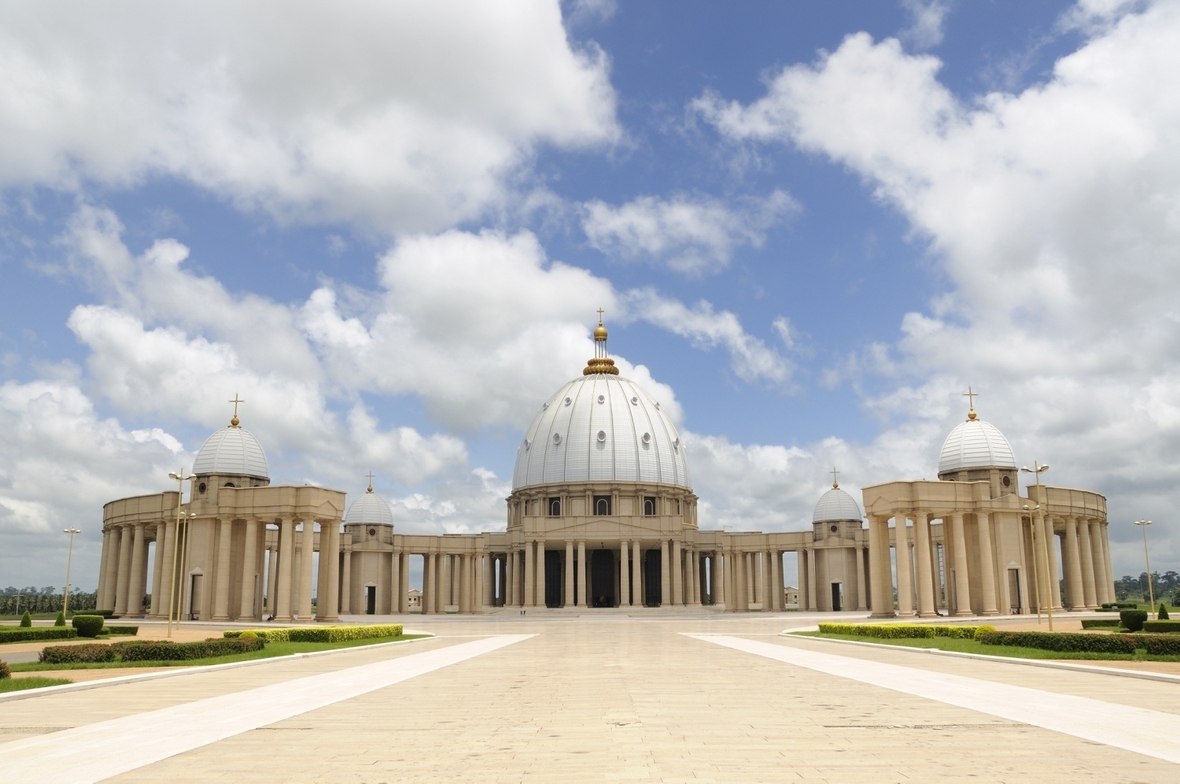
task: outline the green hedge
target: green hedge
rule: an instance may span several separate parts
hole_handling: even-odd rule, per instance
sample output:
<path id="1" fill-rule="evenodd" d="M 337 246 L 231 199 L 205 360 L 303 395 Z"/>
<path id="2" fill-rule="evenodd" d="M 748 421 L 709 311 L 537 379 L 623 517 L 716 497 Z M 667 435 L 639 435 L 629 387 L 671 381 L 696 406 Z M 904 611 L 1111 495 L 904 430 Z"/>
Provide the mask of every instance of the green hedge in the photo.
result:
<path id="1" fill-rule="evenodd" d="M 1120 611 L 1119 615 L 1122 626 L 1133 632 L 1139 632 L 1143 630 L 1144 624 L 1148 619 L 1148 613 L 1144 610 L 1129 610 L 1125 609 Z"/>
<path id="2" fill-rule="evenodd" d="M 1138 605 L 1134 602 L 1115 602 L 1113 603 L 1104 603 L 1101 605 L 1101 609 L 1107 611 L 1126 609 L 1137 609 Z"/>
<path id="3" fill-rule="evenodd" d="M 1112 618 L 1101 618 L 1097 619 L 1082 619 L 1081 624 L 1083 629 L 1105 629 L 1107 628 L 1116 629 L 1120 628 L 1120 620 Z"/>
<path id="4" fill-rule="evenodd" d="M 335 642 L 396 636 L 402 635 L 404 628 L 402 624 L 382 624 L 376 625 L 323 626 L 317 627 L 302 627 L 267 629 L 229 630 L 223 632 L 226 638 L 240 638 L 247 632 L 253 632 L 257 637 L 270 642 Z"/>
<path id="5" fill-rule="evenodd" d="M 151 661 L 183 661 L 238 654 L 262 649 L 266 643 L 262 640 L 212 638 L 199 642 L 174 643 L 169 641 L 126 641 L 108 645 L 95 643 L 72 646 L 59 646 L 47 647 L 41 652 L 39 661 L 46 664 Z"/>
<path id="6" fill-rule="evenodd" d="M 103 626 L 103 632 L 112 635 L 119 635 L 136 636 L 139 628 L 138 626 L 131 625 L 123 626 L 119 625 L 113 626 Z"/>
<path id="7" fill-rule="evenodd" d="M 88 615 L 75 615 L 72 619 L 72 627 L 78 631 L 79 636 L 93 638 L 98 636 L 102 629 L 106 619 L 100 615 Z"/>
<path id="8" fill-rule="evenodd" d="M 74 628 L 56 627 L 36 627 L 32 628 L 10 627 L 0 627 L 0 643 L 74 638 L 79 635 Z"/>
<path id="9" fill-rule="evenodd" d="M 978 626 L 898 624 L 900 623 L 873 624 L 821 623 L 818 630 L 822 633 L 862 636 L 887 639 L 905 639 L 942 637 L 960 639 L 972 639 L 975 635 Z"/>
<path id="10" fill-rule="evenodd" d="M 1135 636 L 1140 647 L 1144 648 L 1146 653 L 1154 655 L 1180 655 L 1180 636 L 1167 634 L 1163 635 L 1143 634 Z"/>
<path id="11" fill-rule="evenodd" d="M 1143 631 L 1150 633 L 1180 633 L 1180 621 L 1166 620 L 1146 620 L 1143 626 Z"/>
<path id="12" fill-rule="evenodd" d="M 1063 652 L 1083 652 L 1133 654 L 1137 647 L 1141 647 L 1131 635 L 1102 635 L 1078 633 L 1058 633 L 1025 631 L 1021 632 L 995 631 L 981 634 L 976 640 L 985 645 L 995 645 L 1023 647 Z"/>

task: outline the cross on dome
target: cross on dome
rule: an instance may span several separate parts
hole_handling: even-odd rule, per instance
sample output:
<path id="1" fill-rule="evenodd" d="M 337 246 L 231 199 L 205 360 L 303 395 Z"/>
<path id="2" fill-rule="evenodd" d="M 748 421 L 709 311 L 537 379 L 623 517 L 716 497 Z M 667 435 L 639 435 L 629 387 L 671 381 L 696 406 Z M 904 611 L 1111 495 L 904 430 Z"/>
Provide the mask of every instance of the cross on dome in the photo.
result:
<path id="1" fill-rule="evenodd" d="M 235 398 L 228 401 L 234 405 L 234 409 L 233 416 L 230 423 L 230 427 L 238 427 L 240 423 L 238 417 L 238 405 L 246 401 L 239 398 L 239 394 L 235 391 Z"/>
<path id="2" fill-rule="evenodd" d="M 973 393 L 972 388 L 969 386 L 967 393 L 963 393 L 964 396 L 969 398 L 969 405 L 968 420 L 975 420 L 977 416 L 973 406 L 973 398 L 979 396 L 978 393 Z"/>
<path id="3" fill-rule="evenodd" d="M 372 493 L 373 491 L 372 481 L 375 476 L 371 470 L 367 475 L 368 482 L 367 493 Z"/>
<path id="4" fill-rule="evenodd" d="M 833 489 L 838 489 L 839 485 L 838 484 L 838 473 L 840 473 L 834 466 L 830 472 L 833 476 Z"/>

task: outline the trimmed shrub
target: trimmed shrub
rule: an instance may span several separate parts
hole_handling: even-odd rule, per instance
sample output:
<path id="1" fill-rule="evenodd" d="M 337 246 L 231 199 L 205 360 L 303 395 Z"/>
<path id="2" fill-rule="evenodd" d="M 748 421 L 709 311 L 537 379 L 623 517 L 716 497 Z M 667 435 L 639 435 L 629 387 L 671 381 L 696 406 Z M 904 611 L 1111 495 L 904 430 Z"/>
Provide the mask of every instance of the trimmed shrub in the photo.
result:
<path id="1" fill-rule="evenodd" d="M 395 636 L 401 636 L 404 628 L 402 624 L 381 624 L 376 625 L 323 626 L 317 627 L 303 627 L 268 629 L 228 630 L 223 633 L 228 639 L 241 638 L 248 632 L 253 632 L 258 638 L 270 642 L 334 642 Z"/>
<path id="2" fill-rule="evenodd" d="M 78 632 L 79 636 L 92 638 L 97 637 L 102 630 L 105 620 L 102 615 L 75 615 L 72 619 L 72 625 Z"/>
<path id="3" fill-rule="evenodd" d="M 976 640 L 985 645 L 1023 647 L 1062 652 L 1084 652 L 1126 654 L 1133 654 L 1137 646 L 1137 640 L 1132 635 L 1101 635 L 1077 633 L 1039 632 L 1026 631 L 1022 632 L 994 631 L 981 634 Z"/>
<path id="4" fill-rule="evenodd" d="M 1140 610 L 1129 610 L 1125 609 L 1120 611 L 1120 619 L 1122 626 L 1132 632 L 1138 632 L 1142 630 L 1148 618 L 1148 611 Z"/>
<path id="5" fill-rule="evenodd" d="M 50 646 L 43 649 L 39 656 L 39 662 L 49 664 L 74 663 L 93 663 L 112 662 L 116 661 L 116 656 L 112 646 L 100 643 L 88 643 L 79 645 L 63 646 Z"/>
<path id="6" fill-rule="evenodd" d="M 77 631 L 72 628 L 44 627 L 32 628 L 6 627 L 0 633 L 0 643 L 46 640 L 66 639 L 77 637 Z"/>
<path id="7" fill-rule="evenodd" d="M 1081 623 L 1082 629 L 1116 629 L 1120 627 L 1120 620 L 1112 618 L 1101 618 L 1097 619 L 1082 619 Z"/>
<path id="8" fill-rule="evenodd" d="M 1143 631 L 1150 633 L 1180 633 L 1180 621 L 1164 620 L 1148 620 L 1144 622 Z"/>
<path id="9" fill-rule="evenodd" d="M 54 624 L 55 627 L 63 627 L 66 625 L 64 611 L 59 611 Z"/>
<path id="10" fill-rule="evenodd" d="M 1110 611 L 1126 609 L 1137 609 L 1137 604 L 1133 602 L 1115 602 L 1113 603 L 1104 603 L 1100 606 L 1102 610 Z"/>
<path id="11" fill-rule="evenodd" d="M 247 630 L 242 632 L 239 636 L 240 639 L 259 639 L 258 635 L 255 631 L 251 630 Z M 226 638 L 230 637 L 227 633 Z"/>
<path id="12" fill-rule="evenodd" d="M 11 673 L 8 665 L 4 661 L 0 660 L 0 680 L 6 679 L 11 677 Z"/>
<path id="13" fill-rule="evenodd" d="M 873 624 L 821 623 L 818 630 L 822 633 L 862 636 L 883 639 L 915 639 L 940 637 L 962 639 L 972 639 L 978 626 L 928 625 L 910 624 L 899 623 Z"/>
<path id="14" fill-rule="evenodd" d="M 136 636 L 139 628 L 138 626 L 130 625 L 125 626 L 119 625 L 113 626 L 104 626 L 102 630 L 105 633 L 112 635 L 117 635 Z"/>
<path id="15" fill-rule="evenodd" d="M 981 625 L 977 627 L 972 639 L 977 642 L 980 642 L 981 636 L 990 632 L 996 632 L 996 627 L 989 625 Z"/>
<path id="16" fill-rule="evenodd" d="M 200 642 L 175 643 L 168 641 L 128 641 L 115 643 L 110 646 L 124 662 L 139 661 L 167 661 L 190 660 L 237 654 L 261 650 L 266 645 L 264 640 L 211 638 Z"/>
<path id="17" fill-rule="evenodd" d="M 1164 603 L 1160 603 L 1157 615 L 1157 620 L 1164 621 L 1170 619 L 1166 605 Z"/>
<path id="18" fill-rule="evenodd" d="M 1153 655 L 1180 655 L 1180 636 L 1174 635 L 1164 635 L 1142 634 L 1136 636 L 1139 646 L 1144 648 L 1146 653 Z"/>
<path id="19" fill-rule="evenodd" d="M 19 627 L 24 628 L 32 628 L 32 621 L 30 612 L 27 609 L 23 614 L 21 618 L 19 623 Z"/>

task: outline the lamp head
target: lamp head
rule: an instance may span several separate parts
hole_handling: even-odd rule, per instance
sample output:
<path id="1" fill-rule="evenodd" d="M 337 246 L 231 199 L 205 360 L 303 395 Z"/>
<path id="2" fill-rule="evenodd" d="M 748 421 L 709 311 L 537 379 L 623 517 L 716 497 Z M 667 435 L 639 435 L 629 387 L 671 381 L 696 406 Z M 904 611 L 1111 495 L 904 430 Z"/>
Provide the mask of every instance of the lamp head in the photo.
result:
<path id="1" fill-rule="evenodd" d="M 171 472 L 167 475 L 171 478 L 180 481 L 184 478 L 179 474 L 175 472 Z"/>

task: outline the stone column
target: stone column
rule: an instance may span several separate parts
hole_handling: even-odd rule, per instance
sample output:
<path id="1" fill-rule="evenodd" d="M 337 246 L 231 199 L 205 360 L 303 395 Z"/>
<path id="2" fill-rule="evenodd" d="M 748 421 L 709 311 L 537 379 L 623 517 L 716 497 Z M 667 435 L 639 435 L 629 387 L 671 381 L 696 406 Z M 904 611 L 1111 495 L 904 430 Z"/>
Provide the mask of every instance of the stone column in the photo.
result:
<path id="1" fill-rule="evenodd" d="M 915 510 L 914 515 L 915 540 L 914 551 L 917 570 L 918 604 L 918 616 L 923 617 L 936 617 L 934 606 L 934 595 L 931 560 L 931 546 L 928 513 L 923 510 Z"/>
<path id="2" fill-rule="evenodd" d="M 914 615 L 912 575 L 912 564 L 909 543 L 909 534 L 906 514 L 899 513 L 895 515 L 895 539 L 898 597 L 898 616 L 909 617 Z"/>
<path id="3" fill-rule="evenodd" d="M 1084 599 L 1087 609 L 1097 609 L 1099 606 L 1096 600 L 1096 561 L 1093 556 L 1091 533 L 1091 527 L 1088 521 L 1084 521 L 1080 527 L 1081 563 Z"/>
<path id="4" fill-rule="evenodd" d="M 891 548 L 889 536 L 888 518 L 874 516 L 869 518 L 869 555 L 870 579 L 873 581 L 870 596 L 873 617 L 895 617 L 893 584 L 893 575 L 890 557 Z"/>
<path id="5" fill-rule="evenodd" d="M 714 607 L 723 610 L 727 610 L 726 577 L 726 571 L 725 556 L 722 550 L 719 549 L 713 553 L 713 578 L 711 584 L 714 594 L 713 599 Z"/>
<path id="6" fill-rule="evenodd" d="M 275 602 L 274 619 L 280 621 L 292 621 L 291 602 L 292 570 L 295 547 L 295 538 L 294 523 L 293 519 L 282 519 L 280 523 L 279 549 L 278 556 L 278 574 L 277 597 Z"/>
<path id="7" fill-rule="evenodd" d="M 670 563 L 671 567 L 671 605 L 675 606 L 684 605 L 683 584 L 683 562 L 681 542 L 677 539 L 672 541 L 672 550 Z"/>
<path id="8" fill-rule="evenodd" d="M 319 569 L 326 572 L 326 596 L 320 596 L 317 611 L 317 617 L 329 622 L 339 621 L 340 593 L 340 520 L 331 520 L 326 523 L 321 523 L 321 545 Z"/>
<path id="9" fill-rule="evenodd" d="M 248 518 L 245 525 L 245 537 L 241 578 L 241 598 L 238 616 L 239 620 L 257 617 L 255 609 L 257 597 L 257 569 L 258 521 L 252 518 Z"/>
<path id="10" fill-rule="evenodd" d="M 128 613 L 135 617 L 140 617 L 144 614 L 142 606 L 146 587 L 147 546 L 145 524 L 139 523 L 134 525 L 134 529 L 131 562 L 131 572 L 129 582 Z"/>
<path id="11" fill-rule="evenodd" d="M 516 551 L 513 550 L 505 554 L 505 606 L 517 606 L 517 594 L 515 586 L 516 574 Z"/>
<path id="12" fill-rule="evenodd" d="M 400 573 L 399 600 L 399 614 L 405 614 L 409 612 L 409 578 L 410 572 L 409 563 L 410 553 L 402 552 L 399 556 L 401 568 Z"/>
<path id="13" fill-rule="evenodd" d="M 156 526 L 155 536 L 156 546 L 154 553 L 151 585 L 150 589 L 151 599 L 147 617 L 157 617 L 159 610 L 160 581 L 163 551 L 163 538 L 165 527 L 164 522 L 160 521 Z M 100 568 L 100 580 L 101 578 L 101 566 Z"/>
<path id="14" fill-rule="evenodd" d="M 315 523 L 309 519 L 303 521 L 303 531 L 300 538 L 301 546 L 300 572 L 298 597 L 299 603 L 298 615 L 301 620 L 310 620 L 312 616 L 312 584 Z"/>
<path id="15" fill-rule="evenodd" d="M 816 551 L 814 547 L 807 548 L 808 564 L 808 609 L 812 611 L 819 611 L 819 602 L 817 588 L 816 559 L 817 561 Z"/>
<path id="16" fill-rule="evenodd" d="M 857 610 L 862 612 L 868 610 L 868 603 L 867 599 L 868 589 L 865 565 L 865 552 L 863 548 L 858 545 L 853 550 L 857 566 L 857 582 L 858 586 L 857 597 L 858 603 Z"/>
<path id="17" fill-rule="evenodd" d="M 352 592 L 351 583 L 351 565 L 352 555 L 350 551 L 345 550 L 339 554 L 341 565 L 341 586 L 340 605 L 342 614 L 351 614 L 351 596 Z"/>
<path id="18" fill-rule="evenodd" d="M 641 546 L 639 541 L 633 541 L 631 547 L 633 560 L 633 564 L 631 576 L 631 588 L 632 606 L 643 606 L 644 602 L 644 597 L 642 591 L 642 576 L 641 553 Z"/>
<path id="19" fill-rule="evenodd" d="M 128 598 L 130 587 L 131 555 L 133 532 L 130 526 L 120 526 L 120 548 L 119 552 L 117 588 L 115 602 L 115 615 L 127 615 L 129 605 Z"/>
<path id="20" fill-rule="evenodd" d="M 275 616 L 278 591 L 277 587 L 278 583 L 278 573 L 279 555 L 277 541 L 275 548 L 269 551 L 268 579 L 266 609 L 272 618 Z"/>
<path id="21" fill-rule="evenodd" d="M 100 556 L 99 579 L 96 594 L 96 609 L 100 610 L 107 609 L 104 605 L 105 590 L 106 584 L 107 566 L 109 561 L 111 530 L 102 530 L 102 547 Z"/>
<path id="22" fill-rule="evenodd" d="M 535 541 L 526 542 L 523 558 L 524 562 L 524 607 L 536 607 L 536 593 L 535 595 L 536 583 L 535 578 L 536 576 Z"/>
<path id="23" fill-rule="evenodd" d="M 699 551 L 694 549 L 690 553 L 690 565 L 692 576 L 692 604 L 699 607 L 702 603 L 701 588 L 701 579 L 700 556 Z"/>
<path id="24" fill-rule="evenodd" d="M 482 607 L 487 608 L 493 606 L 496 592 L 495 577 L 495 557 L 490 553 L 483 553 L 481 560 L 481 568 L 483 572 L 483 586 Z"/>
<path id="25" fill-rule="evenodd" d="M 996 601 L 996 578 L 992 552 L 989 513 L 976 513 L 977 520 L 979 556 L 981 575 L 981 587 L 983 615 L 995 615 L 999 614 Z"/>
<path id="26" fill-rule="evenodd" d="M 214 571 L 216 579 L 216 589 L 212 621 L 228 621 L 230 576 L 230 564 L 232 553 L 232 519 L 219 519 L 219 533 L 217 557 Z"/>
<path id="27" fill-rule="evenodd" d="M 955 615 L 960 616 L 972 615 L 971 599 L 963 514 L 955 511 L 951 516 L 951 530 L 953 542 L 953 554 L 955 594 Z"/>
<path id="28" fill-rule="evenodd" d="M 390 614 L 400 614 L 402 603 L 401 591 L 402 579 L 402 563 L 403 557 L 401 553 L 395 550 L 391 554 L 390 608 Z M 323 555 L 321 552 L 321 569 L 323 566 Z"/>
<path id="29" fill-rule="evenodd" d="M 536 543 L 536 578 L 537 582 L 536 589 L 536 603 L 538 607 L 547 607 L 546 576 L 546 556 L 545 541 L 541 540 Z"/>
<path id="30" fill-rule="evenodd" d="M 1042 515 L 1044 539 L 1048 563 L 1049 601 L 1053 610 L 1060 611 L 1062 608 L 1061 604 L 1060 579 L 1058 560 L 1058 553 L 1052 518 Z"/>
<path id="31" fill-rule="evenodd" d="M 459 556 L 459 590 L 458 613 L 471 613 L 472 598 L 471 571 L 471 557 L 469 553 L 464 553 Z"/>
<path id="32" fill-rule="evenodd" d="M 447 604 L 449 599 L 448 572 L 449 555 L 442 553 L 434 553 L 434 563 L 435 568 L 432 570 L 434 603 L 434 609 L 437 614 L 445 614 Z"/>
<path id="33" fill-rule="evenodd" d="M 1083 610 L 1085 606 L 1079 548 L 1077 518 L 1068 516 L 1065 520 L 1065 536 L 1064 547 L 1067 577 L 1066 586 L 1066 600 L 1071 611 Z"/>
<path id="34" fill-rule="evenodd" d="M 671 571 L 669 555 L 669 543 L 666 538 L 661 541 L 661 590 L 659 606 L 664 606 L 670 604 L 671 596 Z"/>
<path id="35" fill-rule="evenodd" d="M 578 541 L 577 545 L 577 561 L 576 568 L 577 572 L 576 601 L 577 608 L 587 608 L 586 593 L 586 553 L 584 541 Z"/>
<path id="36" fill-rule="evenodd" d="M 1102 557 L 1102 570 L 1104 575 L 1102 581 L 1102 591 L 1098 592 L 1100 597 L 1106 602 L 1116 602 L 1114 587 L 1113 574 L 1109 547 L 1108 530 L 1109 524 L 1105 521 L 1099 521 L 1096 529 Z"/>
<path id="37" fill-rule="evenodd" d="M 805 612 L 808 608 L 807 573 L 807 557 L 805 548 L 796 549 L 797 563 L 797 571 L 798 609 Z"/>
<path id="38" fill-rule="evenodd" d="M 627 540 L 622 539 L 619 545 L 620 563 L 619 586 L 619 607 L 630 606 L 629 595 L 628 597 L 630 585 L 628 562 L 629 558 L 629 545 Z"/>
<path id="39" fill-rule="evenodd" d="M 575 574 L 574 545 L 572 540 L 566 542 L 565 554 L 564 577 L 564 588 L 563 607 L 571 607 L 575 606 Z"/>

